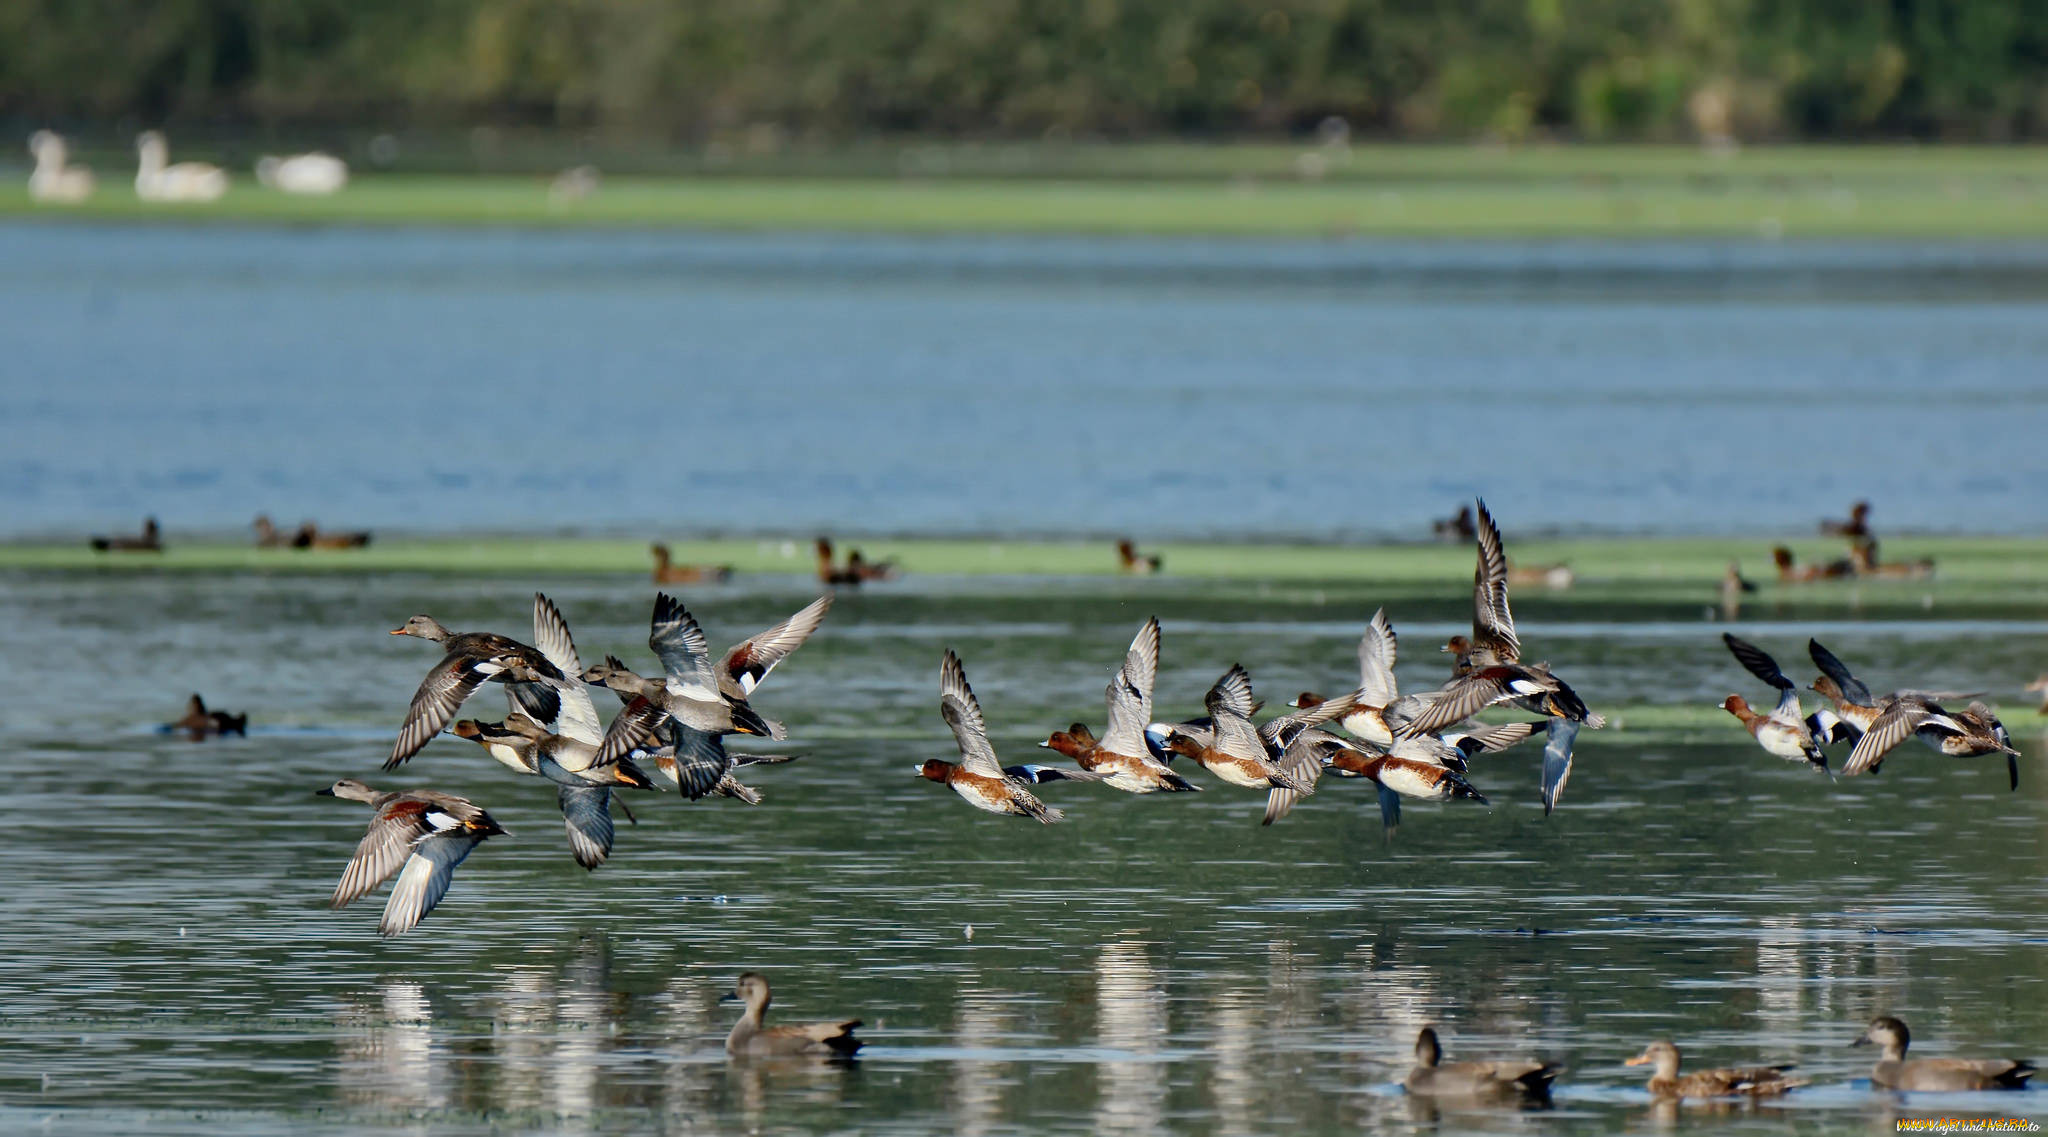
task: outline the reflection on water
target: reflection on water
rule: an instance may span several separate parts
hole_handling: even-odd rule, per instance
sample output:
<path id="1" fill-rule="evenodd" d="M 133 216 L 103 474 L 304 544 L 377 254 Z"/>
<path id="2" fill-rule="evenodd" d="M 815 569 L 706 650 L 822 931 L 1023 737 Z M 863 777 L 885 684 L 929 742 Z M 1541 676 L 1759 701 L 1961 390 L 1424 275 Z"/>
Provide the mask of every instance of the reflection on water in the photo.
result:
<path id="1" fill-rule="evenodd" d="M 452 1100 L 450 1061 L 444 1044 L 437 1052 L 433 1030 L 433 1013 L 424 989 L 414 982 L 393 981 L 383 984 L 377 1004 L 355 1004 L 337 1016 L 340 1033 L 336 1076 L 341 1103 L 372 1109 L 431 1110 L 447 1108 Z"/>
<path id="2" fill-rule="evenodd" d="M 1095 957 L 1097 1044 L 1109 1053 L 1098 1067 L 1098 1095 L 1093 1124 L 1098 1133 L 1149 1134 L 1160 1130 L 1166 1090 L 1166 1065 L 1155 1060 L 1168 1032 L 1165 996 L 1150 958 L 1148 944 L 1120 939 L 1104 945 Z"/>
<path id="3" fill-rule="evenodd" d="M 227 575 L 194 582 L 17 573 L 0 579 L 0 656 L 65 664 L 16 670 L 0 766 L 12 817 L 0 869 L 0 1132 L 55 1116 L 77 1132 L 305 1133 L 542 1131 L 1252 1133 L 1430 1127 L 1438 1132 L 1781 1131 L 1788 1122 L 1865 1127 L 1920 1108 L 1867 1090 L 1868 1057 L 1842 1045 L 1874 1013 L 1902 1013 L 1927 1054 L 2039 1053 L 2048 1037 L 2048 780 L 2032 751 L 2017 794 L 2003 773 L 1906 751 L 1877 778 L 1822 780 L 1763 755 L 1740 732 L 1611 727 L 1583 738 L 1572 800 L 1547 820 L 1526 793 L 1527 765 L 1474 766 L 1492 808 L 1413 805 L 1398 840 L 1385 843 L 1370 795 L 1330 783 L 1278 827 L 1259 826 L 1262 797 L 1219 784 L 1177 800 L 1044 786 L 1072 820 L 1054 827 L 1007 824 L 923 791 L 902 765 L 951 747 L 932 705 L 930 639 L 854 630 L 951 626 L 971 655 L 998 751 L 1023 756 L 1050 724 L 1098 714 L 1101 672 L 1130 633 L 1128 581 L 957 590 L 935 581 L 844 601 L 816 640 L 778 672 L 763 708 L 788 721 L 802 761 L 762 772 L 774 790 L 760 808 L 647 795 L 614 860 L 587 874 L 563 854 L 554 795 L 451 742 L 433 743 L 394 781 L 378 773 L 378 741 L 427 664 L 393 656 L 382 630 L 422 608 L 506 628 L 531 605 L 528 581 Z M 412 935 L 384 942 L 361 914 L 324 907 L 362 823 L 309 795 L 341 773 L 446 789 L 485 803 L 512 833 L 469 860 L 444 904 Z M 1182 584 L 1146 595 L 1170 630 L 1160 712 L 1193 714 L 1218 660 L 1239 659 L 1283 690 L 1355 667 L 1355 627 L 1322 607 L 1262 605 L 1251 620 L 1227 618 L 1229 585 Z M 1637 636 L 1587 623 L 1545 645 L 1595 704 L 1688 701 L 1693 649 L 1727 667 L 1713 629 Z M 1880 675 L 1935 670 L 1959 687 L 2020 673 L 2034 640 L 1993 623 L 1842 627 L 1839 646 Z M 1398 1090 L 1418 1027 L 1435 1022 L 1451 1058 L 1540 1057 L 1567 1065 L 1555 1109 L 1527 1112 L 1412 1100 Z M 1701 1065 L 1794 1060 L 1816 1085 L 1762 1109 L 1656 1108 L 1621 1060 L 1668 1036 Z M 872 1049 L 855 1065 L 727 1060 L 721 1044 L 736 1011 L 715 1002 L 748 969 L 770 975 L 783 1022 L 861 1016 Z M 336 729 L 197 745 L 132 729 L 137 707 L 224 656 L 237 705 Z M 587 652 L 644 651 L 646 588 L 593 578 L 550 582 Z M 765 627 L 804 599 L 768 584 L 720 594 L 720 625 Z M 2011 1101 L 1938 1101 L 1926 1108 L 2048 1114 L 2041 1092 Z M 976 636 L 975 628 L 1045 624 L 1056 610 L 1067 635 Z M 124 697 L 81 701 L 80 673 Z M 223 816 L 247 844 L 222 842 Z"/>

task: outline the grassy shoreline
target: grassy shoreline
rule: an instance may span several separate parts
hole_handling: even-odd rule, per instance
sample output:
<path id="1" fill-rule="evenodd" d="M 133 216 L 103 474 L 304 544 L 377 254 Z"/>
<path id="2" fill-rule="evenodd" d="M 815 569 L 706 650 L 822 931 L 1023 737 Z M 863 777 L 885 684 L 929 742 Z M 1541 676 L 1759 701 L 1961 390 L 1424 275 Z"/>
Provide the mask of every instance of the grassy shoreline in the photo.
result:
<path id="1" fill-rule="evenodd" d="M 490 536 L 380 539 L 363 550 L 264 549 L 245 543 L 174 541 L 166 553 L 101 553 L 77 543 L 0 542 L 0 569 L 72 571 L 218 571 L 647 574 L 652 564 L 647 542 L 616 538 Z M 1718 582 L 1732 559 L 1755 582 L 1771 584 L 1770 547 L 1785 543 L 1804 561 L 1843 556 L 1841 542 L 1819 537 L 1517 538 L 1510 534 L 1510 552 L 1521 565 L 1569 564 L 1582 582 Z M 1184 543 L 1145 544 L 1144 551 L 1163 554 L 1167 579 L 1442 581 L 1447 573 L 1471 572 L 1470 543 L 1337 545 Z M 841 549 L 858 546 L 870 560 L 894 559 L 911 575 L 1116 576 L 1119 572 L 1113 545 L 1106 541 L 849 538 Z M 1887 560 L 1936 559 L 1935 585 L 2048 586 L 2048 537 L 1898 537 L 1884 542 Z M 811 574 L 812 555 L 809 538 L 667 539 L 677 563 L 727 565 L 740 574 Z M 1928 580 L 1824 582 L 1810 587 L 1926 588 Z"/>
<path id="2" fill-rule="evenodd" d="M 574 204 L 550 203 L 547 176 L 364 174 L 334 198 L 293 197 L 262 190 L 241 170 L 226 199 L 211 205 L 152 205 L 136 201 L 122 174 L 103 172 L 100 193 L 78 207 L 37 206 L 18 179 L 0 187 L 0 218 L 301 224 L 576 226 L 924 233 L 1054 233 L 1150 235 L 1512 237 L 1731 237 L 2048 238 L 2048 148 L 1768 147 L 1721 158 L 1680 147 L 1356 147 L 1333 155 L 1294 145 L 1011 148 L 932 147 L 773 159 L 670 175 L 607 177 L 595 195 Z M 1307 153 L 1320 154 L 1321 176 L 1304 178 L 1299 166 Z"/>

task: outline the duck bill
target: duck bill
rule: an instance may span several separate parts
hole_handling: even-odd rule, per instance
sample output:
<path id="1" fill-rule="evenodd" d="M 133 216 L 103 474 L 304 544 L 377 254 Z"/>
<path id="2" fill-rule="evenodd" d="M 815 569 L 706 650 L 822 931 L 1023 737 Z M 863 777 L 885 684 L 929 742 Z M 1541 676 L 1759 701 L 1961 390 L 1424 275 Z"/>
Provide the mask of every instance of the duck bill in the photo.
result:
<path id="1" fill-rule="evenodd" d="M 401 627 L 401 628 L 391 630 L 388 634 L 393 635 L 405 635 L 405 629 Z"/>
<path id="2" fill-rule="evenodd" d="M 1648 1055 L 1641 1055 L 1625 1060 L 1624 1065 L 1632 1067 L 1649 1064 L 1652 1060 Z"/>
<path id="3" fill-rule="evenodd" d="M 1851 1048 L 1856 1048 L 1865 1046 L 1870 1044 L 1870 1038 L 1866 1035 L 1857 1038 L 1847 1045 Z"/>
<path id="4" fill-rule="evenodd" d="M 738 1003 L 743 1001 L 741 997 L 735 992 L 730 992 L 721 996 L 718 1001 L 720 1004 Z"/>

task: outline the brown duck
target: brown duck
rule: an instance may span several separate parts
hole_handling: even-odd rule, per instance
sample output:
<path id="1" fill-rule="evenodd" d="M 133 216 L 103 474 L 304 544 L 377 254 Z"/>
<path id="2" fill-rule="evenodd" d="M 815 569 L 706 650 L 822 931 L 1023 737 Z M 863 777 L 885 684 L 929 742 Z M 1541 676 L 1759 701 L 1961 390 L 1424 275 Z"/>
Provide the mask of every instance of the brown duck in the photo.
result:
<path id="1" fill-rule="evenodd" d="M 1700 1098 L 1741 1096 L 1756 1097 L 1779 1096 L 1807 1082 L 1784 1077 L 1785 1072 L 1793 1068 L 1791 1064 L 1753 1067 L 1704 1069 L 1680 1075 L 1681 1053 L 1670 1041 L 1659 1040 L 1649 1045 L 1641 1055 L 1626 1060 L 1625 1064 L 1631 1066 L 1654 1064 L 1654 1070 L 1647 1087 L 1654 1096 L 1662 1098 Z"/>

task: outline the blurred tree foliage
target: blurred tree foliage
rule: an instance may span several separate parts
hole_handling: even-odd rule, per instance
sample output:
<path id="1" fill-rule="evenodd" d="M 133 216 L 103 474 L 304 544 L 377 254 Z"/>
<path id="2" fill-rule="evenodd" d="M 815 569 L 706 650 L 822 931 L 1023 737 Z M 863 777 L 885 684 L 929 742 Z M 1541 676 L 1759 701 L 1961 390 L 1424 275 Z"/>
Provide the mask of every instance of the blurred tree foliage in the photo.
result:
<path id="1" fill-rule="evenodd" d="M 1548 134 L 1595 139 L 1902 137 L 1993 139 L 2040 137 L 2048 127 L 2048 0 L 1057 0 L 5 0 L 0 5 L 0 113 L 16 117 L 371 126 L 488 124 L 610 128 L 695 139 L 761 124 L 823 136 L 892 132 L 985 136 L 1275 134 L 1308 130 L 1334 114 L 1366 133 L 1419 138 Z"/>

